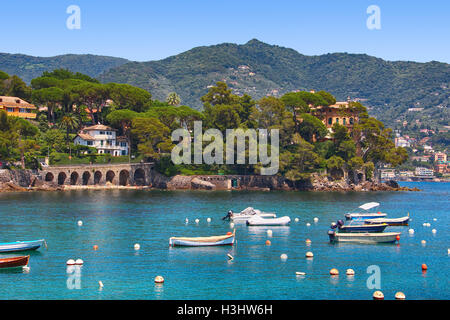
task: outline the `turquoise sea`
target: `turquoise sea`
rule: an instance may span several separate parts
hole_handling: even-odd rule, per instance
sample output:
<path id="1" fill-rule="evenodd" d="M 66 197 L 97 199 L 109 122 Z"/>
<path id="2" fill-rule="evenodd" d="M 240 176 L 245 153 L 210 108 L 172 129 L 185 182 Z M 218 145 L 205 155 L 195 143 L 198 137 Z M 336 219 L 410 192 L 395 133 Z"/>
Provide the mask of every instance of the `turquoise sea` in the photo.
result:
<path id="1" fill-rule="evenodd" d="M 30 271 L 0 271 L 0 299 L 166 299 L 177 300 L 200 299 L 264 299 L 371 299 L 375 289 L 367 287 L 368 267 L 374 265 L 380 268 L 381 290 L 387 299 L 394 299 L 395 292 L 402 291 L 408 299 L 449 299 L 449 241 L 450 183 L 400 183 L 407 186 L 421 188 L 421 192 L 325 192 L 170 191 L 100 190 L 58 192 L 8 193 L 0 194 L 0 242 L 46 238 L 48 247 L 30 253 Z M 402 231 L 399 245 L 330 244 L 327 234 L 331 222 L 344 218 L 342 214 L 370 201 L 381 202 L 380 210 L 388 213 L 388 217 L 401 217 L 409 212 L 412 219 L 409 227 L 388 227 L 386 231 Z M 220 235 L 232 230 L 229 224 L 221 219 L 229 210 L 240 211 L 249 206 L 292 218 L 291 226 L 285 227 L 249 227 L 244 224 L 235 224 L 237 244 L 232 247 L 186 248 L 169 248 L 169 236 L 199 236 Z M 84 265 L 80 268 L 66 267 L 66 260 L 71 259 L 84 259 Z M 154 279 L 158 274 L 165 278 L 164 285 L 155 285 Z M 336 267 L 340 272 L 339 277 L 331 277 L 328 271 Z M 355 269 L 355 277 L 347 277 L 344 271 L 349 268 Z M 307 251 L 313 252 L 314 259 L 304 258 Z M 307 276 L 296 276 L 295 271 L 305 271 Z M 427 263 L 428 271 L 423 273 L 420 266 Z M 134 243 L 140 243 L 140 251 L 134 251 Z M 415 230 L 414 235 L 407 234 L 410 227 Z M 283 253 L 288 256 L 287 261 L 279 258 Z M 268 237 L 267 229 L 274 231 L 272 237 Z M 308 238 L 313 242 L 309 246 L 304 242 Z M 81 227 L 76 224 L 79 219 L 84 223 Z M 268 238 L 271 242 L 270 246 L 264 245 Z M 233 260 L 228 260 L 227 253 L 233 256 Z M 99 280 L 105 286 L 99 289 Z M 320 220 L 316 223 L 312 220 L 316 217 Z M 1 254 L 5 257 L 17 254 Z M 422 226 L 428 222 L 430 227 Z"/>

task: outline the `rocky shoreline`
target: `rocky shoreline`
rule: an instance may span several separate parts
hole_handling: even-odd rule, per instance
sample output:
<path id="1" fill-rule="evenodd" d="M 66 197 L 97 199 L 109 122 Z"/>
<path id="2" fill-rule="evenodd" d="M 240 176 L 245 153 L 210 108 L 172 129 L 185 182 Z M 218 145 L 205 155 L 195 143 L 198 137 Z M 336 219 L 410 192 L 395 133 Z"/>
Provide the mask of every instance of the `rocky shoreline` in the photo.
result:
<path id="1" fill-rule="evenodd" d="M 58 191 L 79 190 L 142 190 L 146 189 L 151 190 L 240 190 L 263 191 L 279 190 L 290 191 L 336 192 L 357 192 L 380 191 L 421 191 L 417 188 L 400 187 L 397 182 L 392 180 L 385 183 L 379 183 L 370 181 L 366 181 L 355 184 L 342 179 L 338 180 L 333 180 L 325 175 L 313 175 L 309 181 L 297 182 L 293 182 L 278 176 L 209 176 L 205 175 L 199 176 L 183 176 L 179 175 L 172 177 L 167 177 L 155 172 L 151 178 L 151 184 L 147 186 L 126 186 L 114 185 L 108 182 L 104 185 L 59 185 L 53 182 L 47 182 L 40 179 L 29 170 L 0 170 L 0 192 Z"/>

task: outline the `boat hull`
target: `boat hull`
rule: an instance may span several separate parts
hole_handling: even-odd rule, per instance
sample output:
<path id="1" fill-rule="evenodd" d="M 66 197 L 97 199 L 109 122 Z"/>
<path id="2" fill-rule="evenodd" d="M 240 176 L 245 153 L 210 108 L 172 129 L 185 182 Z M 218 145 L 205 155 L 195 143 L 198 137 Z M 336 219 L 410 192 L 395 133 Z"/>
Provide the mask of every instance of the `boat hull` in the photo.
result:
<path id="1" fill-rule="evenodd" d="M 29 260 L 29 256 L 19 256 L 21 257 L 8 258 L 4 258 L 0 259 L 0 269 L 20 268 L 21 267 L 28 265 Z"/>
<path id="2" fill-rule="evenodd" d="M 282 226 L 289 225 L 291 220 L 288 216 L 283 216 L 285 217 L 276 218 L 272 218 L 268 219 L 260 217 L 254 217 L 251 219 L 247 220 L 247 225 L 252 226 Z"/>
<path id="3" fill-rule="evenodd" d="M 396 232 L 382 233 L 337 233 L 332 231 L 328 233 L 330 240 L 330 242 L 335 243 L 339 242 L 339 243 L 343 242 L 364 243 L 370 244 L 385 243 L 394 243 L 400 235 L 401 233 Z"/>
<path id="4" fill-rule="evenodd" d="M 368 219 L 383 218 L 387 216 L 387 214 L 385 213 L 346 213 L 345 216 L 346 220 Z"/>
<path id="5" fill-rule="evenodd" d="M 262 213 L 260 214 L 253 215 L 237 214 L 232 216 L 231 218 L 234 222 L 238 221 L 242 221 L 244 222 L 256 216 L 256 215 L 261 217 L 268 218 L 275 218 L 276 216 L 276 214 L 272 213 Z"/>
<path id="6" fill-rule="evenodd" d="M 20 241 L 8 243 L 0 243 L 0 253 L 7 252 L 13 252 L 24 251 L 35 250 L 39 249 L 44 243 L 45 241 L 43 238 L 42 240 L 28 241 Z"/>
<path id="7" fill-rule="evenodd" d="M 339 228 L 339 232 L 346 233 L 378 233 L 383 232 L 388 225 L 389 224 L 365 224 L 363 225 L 345 225 Z"/>
<path id="8" fill-rule="evenodd" d="M 363 222 L 366 224 L 372 224 L 385 223 L 389 225 L 390 226 L 408 226 L 409 224 L 409 216 L 405 217 L 397 218 L 388 219 L 390 218 L 381 218 L 371 219 L 367 219 Z"/>
<path id="9" fill-rule="evenodd" d="M 207 237 L 189 238 L 185 238 L 171 237 L 169 240 L 169 246 L 175 247 L 176 246 L 186 246 L 190 247 L 209 246 L 234 245 L 235 236 L 234 233 L 231 235 L 215 237 Z"/>

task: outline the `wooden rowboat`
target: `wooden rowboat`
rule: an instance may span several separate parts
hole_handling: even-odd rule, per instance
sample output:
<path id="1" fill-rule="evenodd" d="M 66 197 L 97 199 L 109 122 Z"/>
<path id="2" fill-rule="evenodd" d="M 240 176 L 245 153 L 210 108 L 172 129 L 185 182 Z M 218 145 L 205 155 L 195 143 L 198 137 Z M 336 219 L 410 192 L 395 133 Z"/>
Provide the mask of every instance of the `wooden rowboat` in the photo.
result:
<path id="1" fill-rule="evenodd" d="M 0 259 L 0 267 L 1 269 L 12 268 L 17 268 L 22 267 L 28 265 L 29 257 L 31 256 L 27 255 L 29 256 L 22 256 L 10 258 L 4 258 Z"/>
<path id="2" fill-rule="evenodd" d="M 235 238 L 235 229 L 232 234 L 230 231 L 227 235 L 216 236 L 204 237 L 171 237 L 169 240 L 169 246 L 208 246 L 229 245 L 233 245 Z"/>
<path id="3" fill-rule="evenodd" d="M 0 243 L 0 253 L 3 252 L 13 252 L 22 251 L 35 250 L 46 244 L 44 239 L 40 239 L 42 240 L 26 241 L 21 241 L 5 243 Z"/>
<path id="4" fill-rule="evenodd" d="M 338 242 L 352 242 L 372 244 L 383 243 L 393 243 L 399 239 L 401 232 L 372 233 L 341 233 L 330 230 L 328 233 L 331 243 Z"/>
<path id="5" fill-rule="evenodd" d="M 390 226 L 408 226 L 409 224 L 409 214 L 408 216 L 397 218 L 382 218 L 368 219 L 364 220 L 364 223 L 367 224 L 371 225 L 381 223 L 385 223 L 389 225 Z"/>

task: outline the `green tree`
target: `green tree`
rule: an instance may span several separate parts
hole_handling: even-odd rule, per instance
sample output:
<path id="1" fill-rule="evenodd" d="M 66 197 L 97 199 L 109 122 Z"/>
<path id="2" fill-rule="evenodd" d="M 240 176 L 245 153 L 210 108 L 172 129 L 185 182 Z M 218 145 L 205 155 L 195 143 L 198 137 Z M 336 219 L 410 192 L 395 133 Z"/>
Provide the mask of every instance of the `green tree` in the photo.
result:
<path id="1" fill-rule="evenodd" d="M 323 138 L 327 135 L 328 131 L 326 127 L 321 120 L 314 116 L 307 113 L 303 113 L 299 115 L 300 123 L 298 127 L 298 131 L 303 138 L 307 141 L 311 143 L 315 141 L 315 140 L 319 140 Z"/>
<path id="2" fill-rule="evenodd" d="M 69 133 L 74 131 L 79 128 L 80 121 L 79 120 L 74 114 L 68 114 L 64 116 L 63 116 L 59 124 L 61 128 L 66 130 L 66 139 L 67 145 L 69 142 Z"/>
<path id="3" fill-rule="evenodd" d="M 133 118 L 131 133 L 136 136 L 136 140 L 138 141 L 138 151 L 147 158 L 159 160 L 162 152 L 169 152 L 173 146 L 169 136 L 170 132 L 169 128 L 163 124 L 156 118 Z"/>
<path id="4" fill-rule="evenodd" d="M 181 99 L 177 93 L 176 92 L 172 92 L 170 93 L 169 93 L 166 99 L 166 101 L 169 105 L 173 106 L 177 106 L 181 103 Z"/>

